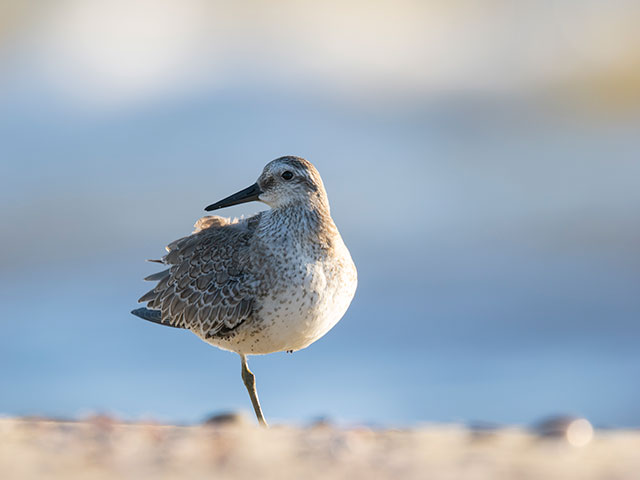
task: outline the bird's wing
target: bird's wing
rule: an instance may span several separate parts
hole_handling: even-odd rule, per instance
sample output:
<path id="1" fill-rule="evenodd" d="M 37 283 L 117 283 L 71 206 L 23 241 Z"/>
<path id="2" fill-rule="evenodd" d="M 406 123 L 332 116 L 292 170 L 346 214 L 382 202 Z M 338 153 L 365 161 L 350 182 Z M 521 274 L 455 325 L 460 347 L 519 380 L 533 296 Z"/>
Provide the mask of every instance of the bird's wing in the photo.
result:
<path id="1" fill-rule="evenodd" d="M 228 335 L 252 314 L 255 295 L 255 284 L 249 262 L 248 247 L 258 222 L 256 217 L 238 221 L 215 216 L 201 218 L 196 224 L 194 233 L 173 242 L 166 247 L 168 252 L 161 261 L 171 268 L 147 277 L 147 280 L 159 281 L 156 287 L 140 298 L 138 302 L 146 302 L 149 309 L 161 311 L 161 324 L 194 330 L 208 337 Z"/>

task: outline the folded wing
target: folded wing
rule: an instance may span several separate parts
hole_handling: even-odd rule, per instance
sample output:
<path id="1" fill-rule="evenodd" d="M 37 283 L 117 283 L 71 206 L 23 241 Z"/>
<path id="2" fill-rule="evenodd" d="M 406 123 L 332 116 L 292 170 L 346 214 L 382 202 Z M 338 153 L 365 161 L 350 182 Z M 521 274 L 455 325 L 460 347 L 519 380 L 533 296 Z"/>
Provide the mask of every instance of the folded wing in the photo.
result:
<path id="1" fill-rule="evenodd" d="M 140 298 L 138 302 L 147 302 L 148 309 L 158 311 L 159 323 L 192 330 L 206 337 L 228 336 L 251 315 L 256 293 L 249 253 L 250 242 L 258 222 L 256 217 L 238 221 L 210 215 L 199 220 L 192 235 L 176 240 L 167 246 L 167 253 L 161 261 L 170 267 L 145 279 L 159 282 L 152 290 Z"/>

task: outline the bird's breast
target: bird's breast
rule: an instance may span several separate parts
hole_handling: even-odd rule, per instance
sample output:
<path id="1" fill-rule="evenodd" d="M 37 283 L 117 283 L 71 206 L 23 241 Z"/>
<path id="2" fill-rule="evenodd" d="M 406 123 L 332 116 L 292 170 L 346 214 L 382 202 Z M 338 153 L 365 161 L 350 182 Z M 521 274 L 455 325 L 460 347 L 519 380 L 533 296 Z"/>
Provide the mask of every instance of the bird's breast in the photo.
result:
<path id="1" fill-rule="evenodd" d="M 356 284 L 355 268 L 345 247 L 346 256 L 341 253 L 321 258 L 313 256 L 296 256 L 298 261 L 281 270 L 282 276 L 276 286 L 258 301 L 253 324 L 260 332 L 261 349 L 273 351 L 298 350 L 306 347 L 327 333 L 340 319 L 346 311 L 355 292 Z"/>

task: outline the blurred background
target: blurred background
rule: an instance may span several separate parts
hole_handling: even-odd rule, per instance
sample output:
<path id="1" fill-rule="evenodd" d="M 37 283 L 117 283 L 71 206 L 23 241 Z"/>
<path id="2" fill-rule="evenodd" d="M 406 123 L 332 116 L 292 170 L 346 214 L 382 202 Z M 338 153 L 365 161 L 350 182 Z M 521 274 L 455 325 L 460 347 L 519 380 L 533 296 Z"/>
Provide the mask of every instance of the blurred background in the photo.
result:
<path id="1" fill-rule="evenodd" d="M 161 256 L 167 243 L 190 232 L 205 206 L 254 182 L 265 163 L 281 155 L 301 155 L 315 163 L 325 180 L 333 215 L 359 269 L 359 289 L 349 312 L 329 334 L 306 350 L 251 359 L 267 418 L 302 423 L 321 416 L 342 422 L 393 425 L 451 421 L 529 424 L 551 414 L 583 415 L 597 426 L 640 427 L 640 37 L 640 3 L 626 0 L 506 1 L 277 1 L 215 2 L 208 0 L 0 0 L 0 414 L 75 417 L 99 411 L 127 418 L 192 423 L 220 410 L 250 409 L 237 356 L 208 346 L 194 335 L 144 322 L 128 313 L 150 286 L 141 280 L 158 269 L 143 260 Z M 251 204 L 227 209 L 227 215 L 250 215 L 265 206 Z"/>

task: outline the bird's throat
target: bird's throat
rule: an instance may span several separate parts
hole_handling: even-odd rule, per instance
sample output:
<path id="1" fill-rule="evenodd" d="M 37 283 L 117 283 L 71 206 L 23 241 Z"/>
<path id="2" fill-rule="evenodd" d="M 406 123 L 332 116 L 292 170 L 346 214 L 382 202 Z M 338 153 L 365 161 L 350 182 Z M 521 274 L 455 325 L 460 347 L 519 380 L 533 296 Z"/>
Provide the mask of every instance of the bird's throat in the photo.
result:
<path id="1" fill-rule="evenodd" d="M 315 244 L 330 248 L 333 240 L 338 233 L 337 229 L 327 209 L 310 207 L 304 204 L 292 204 L 266 211 L 260 223 L 260 234 L 271 237 L 278 236 L 283 243 L 308 244 Z"/>

